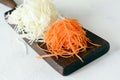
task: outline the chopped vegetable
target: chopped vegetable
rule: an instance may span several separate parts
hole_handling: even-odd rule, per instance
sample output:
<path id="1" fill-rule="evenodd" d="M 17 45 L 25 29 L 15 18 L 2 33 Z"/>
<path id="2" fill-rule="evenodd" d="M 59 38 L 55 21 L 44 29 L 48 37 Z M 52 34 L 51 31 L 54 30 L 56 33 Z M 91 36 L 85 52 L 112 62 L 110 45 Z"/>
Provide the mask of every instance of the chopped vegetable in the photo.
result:
<path id="1" fill-rule="evenodd" d="M 66 58 L 67 58 L 71 57 L 75 55 L 82 61 L 82 58 L 79 56 L 78 55 L 79 52 L 83 52 L 86 51 L 87 47 L 88 49 L 88 44 L 94 45 L 97 46 L 99 45 L 92 43 L 90 39 L 86 37 L 86 33 L 82 27 L 76 19 L 65 18 L 61 20 L 59 20 L 57 21 L 50 26 L 47 31 L 45 35 L 45 42 L 48 50 L 51 54 L 39 56 L 37 57 L 42 58 L 53 56 L 57 56 L 56 57 L 60 56 Z"/>
<path id="2" fill-rule="evenodd" d="M 59 15 L 54 6 L 51 0 L 24 0 L 24 3 L 17 7 L 12 13 L 8 15 L 8 23 L 12 24 L 16 24 L 16 31 L 21 33 L 21 36 L 30 40 L 31 44 L 34 41 L 38 42 L 40 42 L 38 41 L 43 42 L 43 37 L 46 30 L 49 26 L 51 24 L 56 21 L 59 17 Z"/>
<path id="3" fill-rule="evenodd" d="M 82 58 L 78 55 L 78 53 L 86 51 L 86 50 L 89 46 L 87 45 L 90 44 L 95 46 L 99 46 L 99 45 L 92 43 L 90 39 L 86 37 L 86 33 L 82 27 L 76 19 L 64 18 L 61 19 L 61 17 L 56 10 L 51 0 L 24 0 L 24 3 L 18 7 L 10 14 L 8 14 L 8 21 L 10 24 L 14 24 L 16 25 L 15 30 L 20 33 L 20 35 L 24 38 L 26 38 L 30 40 L 30 43 L 37 42 L 42 42 L 46 44 L 47 48 L 47 50 L 43 49 L 40 47 L 43 50 L 50 52 L 50 54 L 46 55 L 39 56 L 37 57 L 42 58 L 54 56 L 55 56 L 57 59 L 59 55 L 60 56 L 66 58 L 67 58 L 71 57 L 75 55 L 76 56 L 83 62 Z"/>

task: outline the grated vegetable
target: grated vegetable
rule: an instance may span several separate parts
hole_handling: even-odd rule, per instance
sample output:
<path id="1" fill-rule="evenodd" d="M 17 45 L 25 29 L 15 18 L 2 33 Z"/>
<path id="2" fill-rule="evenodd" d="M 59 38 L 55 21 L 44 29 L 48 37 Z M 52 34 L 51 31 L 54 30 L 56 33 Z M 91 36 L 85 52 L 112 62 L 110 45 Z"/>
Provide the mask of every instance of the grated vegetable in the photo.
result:
<path id="1" fill-rule="evenodd" d="M 31 43 L 34 41 L 41 42 L 45 41 L 43 39 L 44 34 L 46 31 L 46 30 L 49 26 L 51 24 L 57 20 L 58 18 L 59 20 L 59 15 L 54 6 L 51 0 L 24 0 L 23 4 L 22 4 L 15 9 L 11 14 L 8 14 L 8 23 L 12 24 L 16 24 L 16 31 L 21 33 L 20 35 L 24 38 L 26 38 L 30 40 L 30 44 Z"/>
<path id="2" fill-rule="evenodd" d="M 38 58 L 44 58 L 54 56 L 55 56 L 57 59 L 59 55 L 60 56 L 64 58 L 68 58 L 74 56 L 74 55 L 76 56 L 83 62 L 82 58 L 77 54 L 80 54 L 82 52 L 86 51 L 86 50 L 89 46 L 88 44 L 95 46 L 100 46 L 97 44 L 92 43 L 92 41 L 88 38 L 87 38 L 85 30 L 83 28 L 76 19 L 64 18 L 61 20 L 59 20 L 54 23 L 50 26 L 45 34 L 45 43 L 47 47 L 48 51 L 49 53 L 50 51 L 50 54 L 38 56 Z"/>

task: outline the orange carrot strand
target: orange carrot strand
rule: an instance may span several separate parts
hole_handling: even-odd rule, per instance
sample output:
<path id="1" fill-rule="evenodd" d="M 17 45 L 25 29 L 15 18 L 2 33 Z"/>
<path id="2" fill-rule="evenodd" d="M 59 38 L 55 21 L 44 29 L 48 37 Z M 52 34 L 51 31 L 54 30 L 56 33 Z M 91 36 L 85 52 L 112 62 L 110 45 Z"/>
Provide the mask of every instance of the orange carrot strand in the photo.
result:
<path id="1" fill-rule="evenodd" d="M 83 62 L 82 58 L 79 55 L 78 57 L 78 53 L 80 53 L 86 51 L 86 50 L 89 46 L 88 47 L 88 43 L 95 46 L 100 46 L 97 44 L 92 43 L 90 39 L 86 37 L 86 33 L 82 26 L 79 23 L 76 19 L 73 19 L 65 18 L 61 20 L 59 20 L 57 21 L 50 26 L 45 34 L 44 38 L 48 51 L 51 52 L 51 53 L 47 55 L 43 55 L 38 58 L 42 58 L 54 56 L 58 56 L 56 57 L 60 56 L 64 58 L 68 58 L 74 56 L 74 55 L 76 56 Z"/>

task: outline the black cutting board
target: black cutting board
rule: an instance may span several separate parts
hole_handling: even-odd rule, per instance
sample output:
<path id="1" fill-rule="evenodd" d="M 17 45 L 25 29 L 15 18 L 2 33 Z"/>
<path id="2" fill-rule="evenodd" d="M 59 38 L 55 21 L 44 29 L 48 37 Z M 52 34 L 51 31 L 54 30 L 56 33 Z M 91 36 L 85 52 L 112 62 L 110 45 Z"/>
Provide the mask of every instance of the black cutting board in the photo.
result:
<path id="1" fill-rule="evenodd" d="M 65 76 L 66 75 L 68 75 L 77 70 L 80 68 L 81 68 L 89 63 L 103 55 L 108 51 L 110 46 L 108 42 L 100 37 L 89 31 L 85 29 L 87 34 L 87 37 L 91 40 L 92 40 L 93 43 L 99 44 L 102 46 L 96 46 L 98 47 L 95 46 L 86 50 L 86 52 L 80 53 L 79 56 L 81 56 L 84 62 L 81 62 L 76 56 L 69 58 L 66 59 L 66 58 L 59 57 L 57 60 L 55 57 L 44 58 L 45 61 L 50 65 L 57 71 L 61 74 Z M 40 44 L 42 44 L 42 43 L 38 43 L 34 42 L 31 46 L 30 44 L 30 47 L 34 49 L 39 55 L 48 54 L 47 52 L 42 51 L 39 47 Z M 5 13 L 5 19 L 7 20 L 6 14 L 7 15 L 9 13 L 11 13 L 14 9 L 11 10 Z M 29 41 L 28 39 L 24 39 L 27 44 L 28 42 L 28 46 L 29 45 L 28 41 Z M 15 25 L 11 24 L 10 25 L 13 29 Z M 46 47 L 44 44 L 43 47 Z"/>

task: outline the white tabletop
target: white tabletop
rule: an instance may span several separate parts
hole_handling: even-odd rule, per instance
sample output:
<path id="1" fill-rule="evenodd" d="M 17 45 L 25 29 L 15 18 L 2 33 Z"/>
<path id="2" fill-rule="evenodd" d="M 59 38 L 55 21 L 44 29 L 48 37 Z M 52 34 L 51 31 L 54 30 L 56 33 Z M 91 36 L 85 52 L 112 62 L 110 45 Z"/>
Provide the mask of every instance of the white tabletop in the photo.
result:
<path id="1" fill-rule="evenodd" d="M 12 29 L 10 27 L 5 21 L 4 18 L 4 12 L 5 12 L 11 9 L 1 4 L 0 5 L 0 80 L 120 80 L 120 39 L 120 11 L 120 0 L 53 0 L 56 6 L 58 11 L 63 15 L 67 17 L 77 18 L 83 26 L 92 32 L 103 38 L 109 42 L 111 47 L 110 48 L 109 52 L 103 56 L 89 64 L 82 68 L 76 71 L 70 75 L 68 76 L 63 76 L 61 75 L 57 72 L 47 63 L 42 59 L 36 59 L 35 56 L 37 56 L 37 53 L 27 45 L 28 50 L 28 54 L 25 54 L 25 44 L 17 39 L 21 39 L 16 32 Z M 19 0 L 15 0 L 19 3 L 22 2 Z"/>

